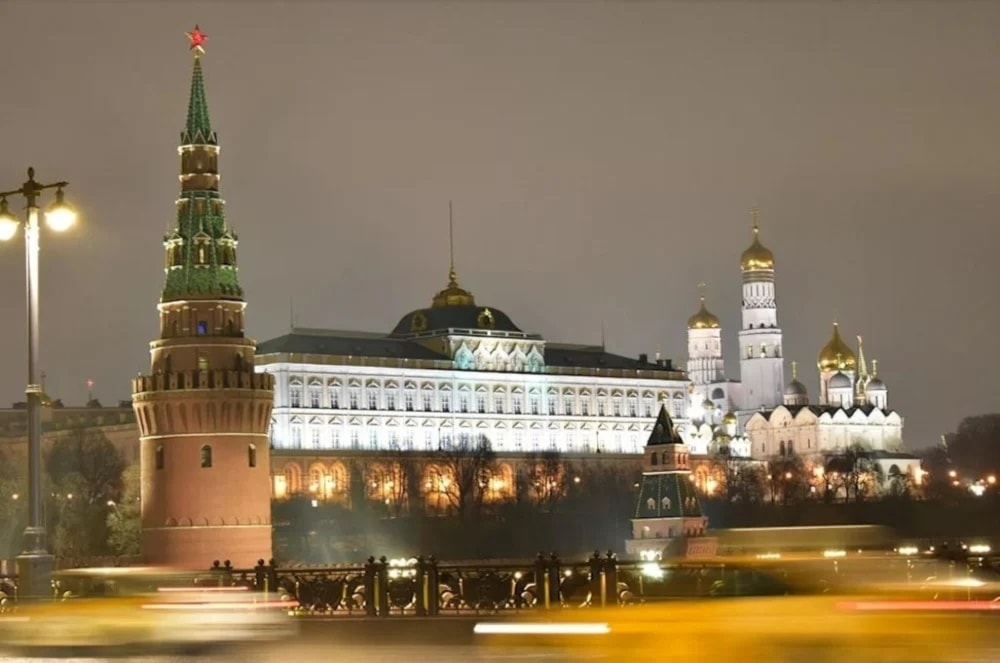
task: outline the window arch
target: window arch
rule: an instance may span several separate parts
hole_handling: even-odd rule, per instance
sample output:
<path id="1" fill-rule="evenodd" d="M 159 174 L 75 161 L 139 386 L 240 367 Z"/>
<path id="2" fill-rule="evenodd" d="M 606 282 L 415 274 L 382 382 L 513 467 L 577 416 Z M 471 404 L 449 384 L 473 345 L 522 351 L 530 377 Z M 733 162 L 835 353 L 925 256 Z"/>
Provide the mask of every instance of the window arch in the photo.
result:
<path id="1" fill-rule="evenodd" d="M 206 444 L 201 447 L 200 452 L 200 460 L 201 468 L 211 468 L 213 459 L 212 454 L 212 447 Z"/>

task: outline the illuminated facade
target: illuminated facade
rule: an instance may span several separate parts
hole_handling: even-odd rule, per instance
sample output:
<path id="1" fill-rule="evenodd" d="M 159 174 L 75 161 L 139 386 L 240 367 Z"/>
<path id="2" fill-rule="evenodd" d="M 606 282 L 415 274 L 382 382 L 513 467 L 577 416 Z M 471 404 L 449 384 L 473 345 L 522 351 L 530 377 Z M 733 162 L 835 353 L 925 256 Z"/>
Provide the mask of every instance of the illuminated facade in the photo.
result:
<path id="1" fill-rule="evenodd" d="M 554 343 L 520 330 L 502 310 L 477 305 L 471 293 L 459 287 L 453 268 L 447 287 L 435 296 L 430 307 L 407 313 L 389 334 L 297 329 L 286 335 L 260 344 L 256 370 L 274 376 L 276 387 L 270 440 L 276 455 L 295 451 L 331 454 L 411 452 L 416 456 L 485 439 L 499 456 L 521 456 L 551 452 L 574 455 L 640 453 L 661 403 L 681 419 L 687 410 L 687 377 L 667 360 L 626 357 L 607 352 L 603 347 Z M 295 477 L 277 476 L 276 493 L 291 492 Z"/>

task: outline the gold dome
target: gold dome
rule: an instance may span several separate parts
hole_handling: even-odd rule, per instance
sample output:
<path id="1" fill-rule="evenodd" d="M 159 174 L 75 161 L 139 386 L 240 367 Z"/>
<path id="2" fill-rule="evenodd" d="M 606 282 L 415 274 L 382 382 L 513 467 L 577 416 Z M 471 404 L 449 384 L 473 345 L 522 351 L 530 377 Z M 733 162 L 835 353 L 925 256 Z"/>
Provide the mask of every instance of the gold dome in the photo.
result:
<path id="1" fill-rule="evenodd" d="M 449 274 L 449 282 L 447 287 L 435 295 L 432 301 L 432 307 L 437 308 L 456 306 L 475 306 L 475 301 L 472 293 L 460 287 L 457 282 L 457 276 L 453 267 Z"/>
<path id="2" fill-rule="evenodd" d="M 735 425 L 737 422 L 737 417 L 735 413 L 730 409 L 723 417 L 723 423 L 727 425 Z"/>
<path id="3" fill-rule="evenodd" d="M 759 228 L 755 220 L 753 228 L 753 242 L 750 247 L 743 252 L 741 256 L 741 271 L 767 270 L 772 270 L 774 267 L 774 260 L 773 253 L 761 244 L 759 238 Z"/>
<path id="4" fill-rule="evenodd" d="M 820 372 L 847 370 L 853 371 L 856 367 L 856 356 L 853 350 L 844 342 L 839 333 L 838 323 L 834 323 L 832 337 L 819 353 L 817 365 Z"/>
<path id="5" fill-rule="evenodd" d="M 694 315 L 689 318 L 688 323 L 688 329 L 715 329 L 720 328 L 720 321 L 716 316 L 707 310 L 704 296 L 702 296 L 700 310 Z"/>

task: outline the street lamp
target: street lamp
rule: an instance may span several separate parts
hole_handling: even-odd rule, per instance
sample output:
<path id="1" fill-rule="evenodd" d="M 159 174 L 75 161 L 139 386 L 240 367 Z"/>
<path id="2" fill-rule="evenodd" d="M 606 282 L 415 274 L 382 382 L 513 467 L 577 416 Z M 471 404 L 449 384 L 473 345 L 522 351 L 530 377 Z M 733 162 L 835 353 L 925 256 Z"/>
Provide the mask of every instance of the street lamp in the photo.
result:
<path id="1" fill-rule="evenodd" d="M 65 181 L 42 185 L 34 179 L 34 168 L 27 168 L 28 180 L 17 189 L 0 192 L 0 240 L 11 240 L 16 234 L 21 221 L 8 210 L 7 197 L 21 196 L 25 199 L 26 219 L 24 230 L 26 253 L 26 295 L 27 327 L 28 381 L 26 389 L 28 426 L 28 478 L 29 518 L 24 534 L 22 553 L 17 559 L 19 578 L 19 594 L 26 597 L 44 597 L 50 593 L 50 578 L 54 565 L 54 557 L 47 551 L 41 495 L 41 433 L 40 410 L 42 391 L 38 378 L 38 340 L 39 214 L 38 199 L 44 190 L 56 188 L 56 200 L 44 215 L 47 225 L 58 233 L 72 227 L 77 214 L 64 200 Z"/>

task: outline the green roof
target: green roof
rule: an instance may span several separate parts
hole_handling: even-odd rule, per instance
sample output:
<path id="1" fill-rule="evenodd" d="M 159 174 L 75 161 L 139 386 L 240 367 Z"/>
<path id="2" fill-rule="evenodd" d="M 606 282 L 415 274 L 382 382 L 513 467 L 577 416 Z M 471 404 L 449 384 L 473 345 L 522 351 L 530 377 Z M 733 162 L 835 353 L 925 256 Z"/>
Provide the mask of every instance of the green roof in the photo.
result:
<path id="1" fill-rule="evenodd" d="M 194 60 L 189 101 L 185 131 L 182 134 L 181 141 L 183 145 L 200 144 L 206 144 L 217 145 L 217 137 L 212 130 L 204 86 L 204 80 L 200 57 L 196 56 Z"/>
<path id="2" fill-rule="evenodd" d="M 176 227 L 164 237 L 168 268 L 160 301 L 173 301 L 190 298 L 243 300 L 243 291 L 239 284 L 236 257 L 237 237 L 227 225 L 224 214 L 224 203 L 217 189 L 216 153 L 217 137 L 211 126 L 205 94 L 200 56 L 195 57 L 185 131 L 181 135 L 182 145 L 191 146 L 182 157 L 182 174 L 187 175 L 178 200 Z"/>

